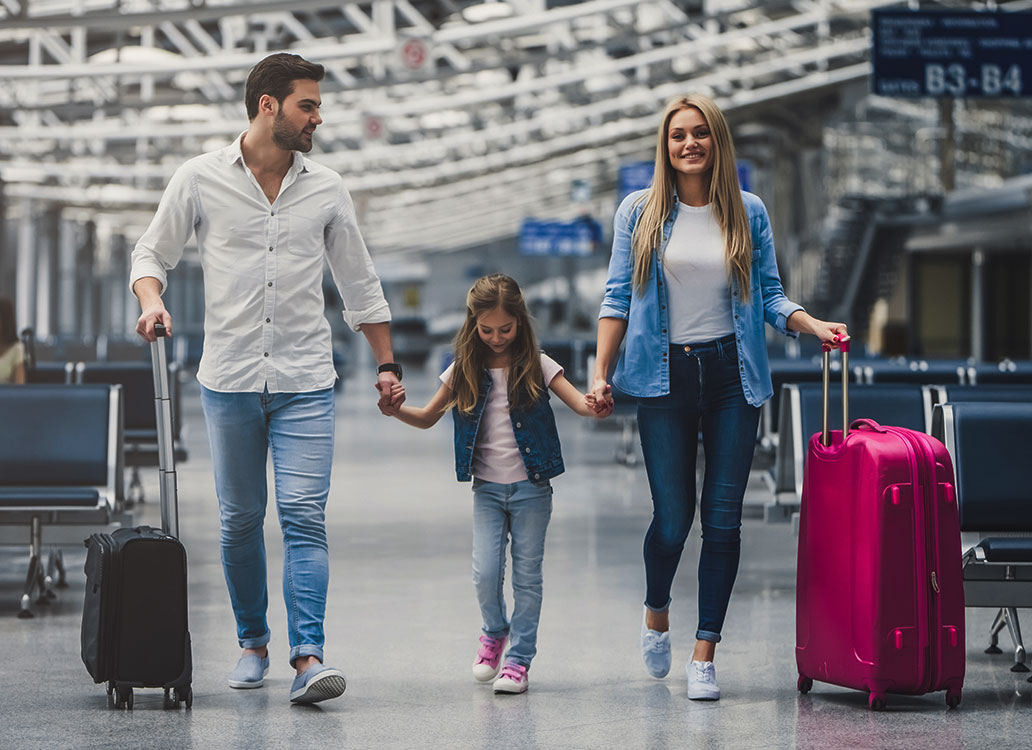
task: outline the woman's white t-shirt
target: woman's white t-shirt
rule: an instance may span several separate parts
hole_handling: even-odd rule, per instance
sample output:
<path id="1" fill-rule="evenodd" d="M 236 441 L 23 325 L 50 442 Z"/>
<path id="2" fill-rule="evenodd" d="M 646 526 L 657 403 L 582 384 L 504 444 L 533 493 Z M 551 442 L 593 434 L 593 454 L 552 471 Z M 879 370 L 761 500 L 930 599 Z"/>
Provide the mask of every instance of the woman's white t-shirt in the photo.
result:
<path id="1" fill-rule="evenodd" d="M 506 372 L 506 368 L 489 368 L 492 383 L 480 422 L 473 454 L 472 475 L 484 481 L 509 484 L 528 479 L 510 419 Z M 564 372 L 563 367 L 542 352 L 541 363 L 545 384 L 549 385 L 556 376 Z M 442 382 L 451 388 L 454 362 L 439 376 Z"/>
<path id="2" fill-rule="evenodd" d="M 723 337 L 734 332 L 723 234 L 713 214 L 711 204 L 700 207 L 690 206 L 679 202 L 677 215 L 663 256 L 669 314 L 670 343 L 699 343 Z"/>

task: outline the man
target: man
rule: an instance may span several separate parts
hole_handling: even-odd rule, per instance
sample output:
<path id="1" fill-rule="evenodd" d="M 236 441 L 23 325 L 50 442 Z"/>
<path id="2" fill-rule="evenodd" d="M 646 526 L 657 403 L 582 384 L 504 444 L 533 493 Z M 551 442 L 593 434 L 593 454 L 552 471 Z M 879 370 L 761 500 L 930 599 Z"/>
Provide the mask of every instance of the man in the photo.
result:
<path id="1" fill-rule="evenodd" d="M 291 702 L 312 703 L 341 695 L 347 686 L 340 670 L 323 664 L 323 624 L 329 576 L 324 510 L 329 488 L 334 423 L 330 326 L 325 318 L 321 280 L 325 258 L 343 300 L 346 323 L 365 335 L 377 361 L 381 412 L 394 413 L 404 394 L 390 395 L 402 372 L 393 360 L 389 329 L 390 311 L 356 222 L 353 203 L 339 175 L 301 156 L 311 150 L 314 130 L 321 124 L 319 83 L 324 67 L 283 52 L 263 59 L 249 74 L 244 95 L 250 126 L 232 145 L 191 159 L 174 173 L 150 225 L 132 252 L 131 286 L 142 307 L 136 330 L 145 340 L 154 341 L 154 323 L 162 322 L 171 334 L 172 320 L 161 300 L 168 270 L 176 265 L 191 234 L 195 234 L 205 277 L 205 342 L 197 376 L 210 441 L 220 513 L 221 555 L 243 654 L 228 680 L 232 688 L 258 688 L 268 670 L 267 584 L 263 526 L 267 498 L 266 462 L 272 448 L 276 502 L 284 539 L 283 591 L 287 612 L 290 662 L 297 672 L 290 691 Z"/>

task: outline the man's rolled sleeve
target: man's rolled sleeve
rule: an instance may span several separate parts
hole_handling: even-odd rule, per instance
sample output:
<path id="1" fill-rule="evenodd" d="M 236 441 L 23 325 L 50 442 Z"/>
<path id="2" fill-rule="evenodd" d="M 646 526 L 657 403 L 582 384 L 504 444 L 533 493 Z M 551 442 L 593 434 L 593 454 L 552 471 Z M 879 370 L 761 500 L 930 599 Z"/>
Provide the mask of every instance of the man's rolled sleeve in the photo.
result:
<path id="1" fill-rule="evenodd" d="M 351 198 L 342 184 L 337 213 L 327 226 L 325 233 L 327 258 L 332 276 L 344 303 L 343 319 L 353 330 L 358 331 L 361 324 L 389 322 L 391 318 L 390 310 L 367 248 L 358 227 Z"/>
<path id="2" fill-rule="evenodd" d="M 130 290 L 140 278 L 153 277 L 159 281 L 162 294 L 167 286 L 167 272 L 176 266 L 182 256 L 184 247 L 194 231 L 199 213 L 193 183 L 193 165 L 189 162 L 176 170 L 163 194 L 151 223 L 139 240 L 131 254 Z"/>

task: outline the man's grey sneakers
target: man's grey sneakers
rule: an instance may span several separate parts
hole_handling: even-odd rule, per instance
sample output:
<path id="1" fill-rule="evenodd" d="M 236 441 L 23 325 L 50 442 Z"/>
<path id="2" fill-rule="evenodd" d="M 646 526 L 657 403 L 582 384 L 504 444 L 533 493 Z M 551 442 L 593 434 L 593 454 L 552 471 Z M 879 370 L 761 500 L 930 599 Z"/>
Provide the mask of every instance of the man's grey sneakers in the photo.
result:
<path id="1" fill-rule="evenodd" d="M 664 632 L 648 629 L 643 616 L 641 635 L 641 649 L 645 664 L 652 677 L 661 678 L 667 675 L 671 666 L 671 656 L 669 631 Z"/>
<path id="2" fill-rule="evenodd" d="M 714 664 L 710 661 L 692 661 L 687 665 L 688 683 L 688 697 L 692 700 L 720 700 L 720 690 L 716 680 Z"/>
<path id="3" fill-rule="evenodd" d="M 291 703 L 310 704 L 338 697 L 344 693 L 346 688 L 346 681 L 340 670 L 319 663 L 315 663 L 306 670 L 296 676 L 291 686 L 290 699 Z"/>
<path id="4" fill-rule="evenodd" d="M 248 689 L 261 687 L 264 681 L 264 677 L 268 672 L 270 662 L 268 656 L 263 658 L 254 653 L 245 653 L 240 658 L 236 666 L 227 679 L 230 687 L 238 689 Z"/>

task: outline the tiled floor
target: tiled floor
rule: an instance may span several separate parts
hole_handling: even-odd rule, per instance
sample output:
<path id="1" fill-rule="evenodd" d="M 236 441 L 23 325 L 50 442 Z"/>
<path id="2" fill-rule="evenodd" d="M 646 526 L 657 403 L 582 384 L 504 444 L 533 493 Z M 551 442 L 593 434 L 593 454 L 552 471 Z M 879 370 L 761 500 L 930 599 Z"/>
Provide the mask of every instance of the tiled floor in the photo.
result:
<path id="1" fill-rule="evenodd" d="M 286 661 L 285 618 L 278 583 L 282 549 L 274 513 L 268 521 L 273 666 L 264 689 L 234 692 L 224 681 L 237 656 L 232 618 L 219 562 L 217 516 L 210 462 L 195 385 L 187 386 L 184 407 L 190 457 L 180 468 L 181 526 L 190 559 L 190 615 L 195 659 L 194 706 L 190 712 L 162 711 L 160 691 L 137 691 L 134 712 L 108 710 L 103 687 L 92 684 L 78 656 L 83 551 L 67 550 L 72 587 L 30 621 L 15 618 L 25 560 L 23 550 L 0 551 L 0 748 L 338 748 L 881 748 L 1026 748 L 1032 746 L 1032 684 L 1007 670 L 1010 657 L 982 655 L 991 612 L 968 610 L 968 672 L 961 709 L 947 713 L 942 695 L 891 698 L 888 712 L 870 713 L 863 694 L 820 684 L 805 698 L 795 693 L 794 634 L 795 539 L 789 525 L 746 520 L 742 566 L 716 663 L 724 697 L 718 704 L 687 701 L 684 668 L 695 627 L 695 569 L 699 540 L 693 533 L 675 587 L 672 614 L 675 669 L 665 681 L 648 677 L 637 650 L 643 592 L 642 539 L 651 511 L 644 470 L 612 463 L 618 432 L 595 430 L 568 412 L 558 415 L 568 472 L 554 481 L 555 501 L 545 560 L 545 591 L 537 656 L 526 696 L 495 696 L 469 674 L 480 625 L 470 579 L 471 497 L 469 486 L 456 484 L 451 466 L 451 428 L 446 420 L 425 434 L 377 414 L 370 384 L 351 382 L 338 399 L 337 456 L 328 513 L 331 559 L 327 660 L 345 670 L 349 683 L 344 697 L 313 707 L 289 706 L 287 697 L 292 671 Z M 432 390 L 432 376 L 413 376 L 408 384 L 411 402 L 421 403 Z M 148 475 L 149 501 L 138 513 L 139 521 L 156 523 L 156 482 Z M 757 484 L 747 499 L 762 503 L 764 490 Z"/>

